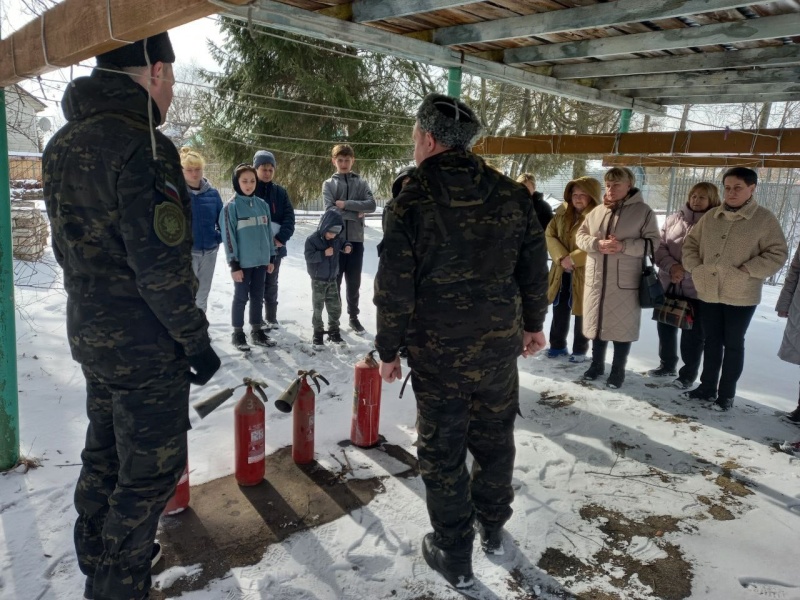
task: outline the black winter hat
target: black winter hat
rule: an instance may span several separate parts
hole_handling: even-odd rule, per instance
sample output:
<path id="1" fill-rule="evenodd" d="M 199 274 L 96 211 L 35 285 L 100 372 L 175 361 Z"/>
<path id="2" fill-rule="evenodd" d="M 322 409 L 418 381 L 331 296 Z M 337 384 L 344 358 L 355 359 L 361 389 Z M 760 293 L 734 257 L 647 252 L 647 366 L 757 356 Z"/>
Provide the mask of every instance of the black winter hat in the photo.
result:
<path id="1" fill-rule="evenodd" d="M 158 34 L 99 55 L 96 58 L 98 67 L 115 67 L 119 68 L 147 66 L 148 62 L 145 56 L 145 39 L 147 44 L 147 57 L 151 65 L 157 62 L 170 63 L 175 63 L 175 55 L 167 31 Z"/>
<path id="2" fill-rule="evenodd" d="M 420 129 L 431 134 L 439 143 L 446 147 L 467 150 L 471 148 L 481 131 L 481 125 L 478 117 L 466 104 L 454 98 L 442 94 L 432 93 L 426 96 L 418 109 L 416 116 Z"/>

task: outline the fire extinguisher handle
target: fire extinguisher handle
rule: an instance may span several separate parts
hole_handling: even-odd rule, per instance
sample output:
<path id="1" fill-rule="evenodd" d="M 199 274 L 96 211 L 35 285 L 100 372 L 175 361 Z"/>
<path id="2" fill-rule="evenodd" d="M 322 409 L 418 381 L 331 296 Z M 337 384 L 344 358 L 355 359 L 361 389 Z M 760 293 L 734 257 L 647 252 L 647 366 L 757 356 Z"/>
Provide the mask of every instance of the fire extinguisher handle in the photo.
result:
<path id="1" fill-rule="evenodd" d="M 253 388 L 258 394 L 261 398 L 264 403 L 268 403 L 268 398 L 267 396 L 263 390 L 260 384 L 256 382 L 252 382 L 251 384 Z M 266 384 L 263 385 L 266 387 Z"/>

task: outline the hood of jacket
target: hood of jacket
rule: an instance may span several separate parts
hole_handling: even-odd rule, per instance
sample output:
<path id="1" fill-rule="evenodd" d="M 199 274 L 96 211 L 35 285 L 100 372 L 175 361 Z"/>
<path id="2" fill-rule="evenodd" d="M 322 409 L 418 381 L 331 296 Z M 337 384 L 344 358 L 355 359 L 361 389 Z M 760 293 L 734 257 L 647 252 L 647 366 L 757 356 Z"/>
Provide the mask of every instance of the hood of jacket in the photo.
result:
<path id="1" fill-rule="evenodd" d="M 328 231 L 331 227 L 337 226 L 344 227 L 344 222 L 341 213 L 335 209 L 328 209 L 322 216 L 318 225 L 317 231 L 321 234 L 323 234 Z"/>
<path id="2" fill-rule="evenodd" d="M 235 169 L 231 176 L 231 180 L 232 186 L 236 195 L 245 198 L 251 198 L 256 195 L 257 183 L 252 194 L 248 195 L 244 194 L 240 187 L 238 179 L 236 173 L 236 169 Z"/>
<path id="3" fill-rule="evenodd" d="M 77 78 L 68 85 L 62 100 L 62 110 L 68 121 L 84 120 L 99 114 L 106 113 L 122 114 L 148 123 L 148 95 L 146 90 L 127 75 L 94 70 L 90 76 Z M 155 101 L 151 99 L 154 126 L 161 122 L 161 114 Z"/>
<path id="4" fill-rule="evenodd" d="M 209 191 L 212 187 L 209 181 L 205 178 L 203 178 L 200 185 L 199 189 L 194 189 L 190 188 L 187 183 L 187 189 L 190 194 L 198 195 L 203 194 Z"/>
<path id="5" fill-rule="evenodd" d="M 695 225 L 705 214 L 711 210 L 711 207 L 705 211 L 701 212 L 693 211 L 687 202 L 681 207 L 680 212 L 684 221 L 690 226 Z"/>
<path id="6" fill-rule="evenodd" d="M 427 158 L 419 165 L 415 177 L 423 181 L 429 195 L 438 204 L 450 207 L 463 207 L 483 204 L 492 194 L 502 175 L 489 165 L 480 157 L 464 150 L 451 149 Z"/>

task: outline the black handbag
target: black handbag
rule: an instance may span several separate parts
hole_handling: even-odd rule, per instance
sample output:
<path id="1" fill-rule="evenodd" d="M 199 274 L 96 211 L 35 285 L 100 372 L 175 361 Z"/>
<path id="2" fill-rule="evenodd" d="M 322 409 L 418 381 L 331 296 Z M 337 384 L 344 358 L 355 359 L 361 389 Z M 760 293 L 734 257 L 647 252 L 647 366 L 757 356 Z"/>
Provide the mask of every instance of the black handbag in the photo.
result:
<path id="1" fill-rule="evenodd" d="M 675 284 L 671 283 L 667 290 L 664 298 L 662 302 L 654 307 L 652 319 L 658 322 L 682 329 L 692 329 L 694 320 L 694 311 L 691 302 L 687 299 L 677 294 Z"/>
<path id="2" fill-rule="evenodd" d="M 653 246 L 651 240 L 645 238 L 645 252 L 642 259 L 642 275 L 639 287 L 639 302 L 641 308 L 652 308 L 664 302 L 664 291 L 657 274 L 654 264 Z M 651 259 L 648 265 L 647 258 Z"/>

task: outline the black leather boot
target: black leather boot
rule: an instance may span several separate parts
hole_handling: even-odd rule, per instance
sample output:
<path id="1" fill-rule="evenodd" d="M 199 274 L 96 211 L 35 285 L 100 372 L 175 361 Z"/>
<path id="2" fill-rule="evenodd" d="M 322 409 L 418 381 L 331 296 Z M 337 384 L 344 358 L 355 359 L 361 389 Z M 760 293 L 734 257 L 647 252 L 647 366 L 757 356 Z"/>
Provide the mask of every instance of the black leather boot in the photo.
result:
<path id="1" fill-rule="evenodd" d="M 445 549 L 438 547 L 435 542 L 435 533 L 429 533 L 423 537 L 422 546 L 422 554 L 427 564 L 441 575 L 454 587 L 460 589 L 472 587 L 474 583 L 472 568 L 472 543 L 462 545 Z"/>

